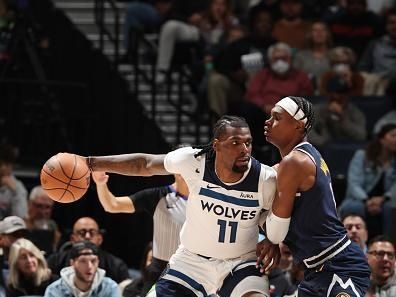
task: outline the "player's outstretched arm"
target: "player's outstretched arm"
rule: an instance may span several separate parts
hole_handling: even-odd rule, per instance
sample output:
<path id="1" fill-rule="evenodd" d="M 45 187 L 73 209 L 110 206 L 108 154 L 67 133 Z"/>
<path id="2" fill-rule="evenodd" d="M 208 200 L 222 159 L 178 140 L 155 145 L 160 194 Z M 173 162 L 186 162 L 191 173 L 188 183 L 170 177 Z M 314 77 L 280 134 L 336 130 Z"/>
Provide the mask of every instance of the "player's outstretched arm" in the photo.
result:
<path id="1" fill-rule="evenodd" d="M 171 174 L 164 169 L 164 163 L 165 155 L 158 155 L 138 153 L 134 153 L 132 154 L 113 155 L 105 156 L 92 156 L 86 157 L 86 161 L 89 167 L 93 171 L 104 171 L 123 175 L 136 176 L 169 175 L 167 174 Z"/>
<path id="2" fill-rule="evenodd" d="M 106 212 L 115 213 L 134 213 L 135 211 L 134 205 L 131 199 L 127 196 L 121 196 L 117 197 L 112 193 L 110 191 L 107 184 L 109 177 L 105 172 L 101 171 L 96 171 L 91 174 L 93 179 L 96 184 L 97 192 L 100 202 L 105 210 Z"/>

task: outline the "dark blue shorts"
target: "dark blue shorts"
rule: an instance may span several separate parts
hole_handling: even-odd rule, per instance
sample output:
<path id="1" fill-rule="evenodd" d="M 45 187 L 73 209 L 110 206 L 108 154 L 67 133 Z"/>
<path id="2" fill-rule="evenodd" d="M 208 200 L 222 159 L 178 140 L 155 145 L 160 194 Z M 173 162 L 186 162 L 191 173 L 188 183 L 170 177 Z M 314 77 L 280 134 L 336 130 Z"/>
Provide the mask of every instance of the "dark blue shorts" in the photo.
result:
<path id="1" fill-rule="evenodd" d="M 298 288 L 298 297 L 312 297 L 314 296 L 321 297 L 327 296 L 332 297 L 356 297 L 358 296 L 363 297 L 369 286 L 370 278 L 370 272 L 366 257 L 359 246 L 353 242 L 338 254 L 317 267 L 305 270 L 303 279 Z"/>

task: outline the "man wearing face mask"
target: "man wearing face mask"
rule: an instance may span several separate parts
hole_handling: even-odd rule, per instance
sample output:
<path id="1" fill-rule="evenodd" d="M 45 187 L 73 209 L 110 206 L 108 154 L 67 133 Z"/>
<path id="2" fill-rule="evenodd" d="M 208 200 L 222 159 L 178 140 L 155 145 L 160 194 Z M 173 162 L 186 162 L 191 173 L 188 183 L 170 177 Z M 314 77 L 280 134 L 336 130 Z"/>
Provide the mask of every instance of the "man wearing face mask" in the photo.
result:
<path id="1" fill-rule="evenodd" d="M 320 95 L 325 96 L 330 95 L 332 92 L 328 90 L 339 89 L 343 89 L 343 93 L 348 96 L 362 96 L 364 88 L 364 79 L 362 75 L 355 70 L 356 56 L 353 50 L 349 47 L 339 46 L 332 49 L 329 54 L 330 61 L 332 69 L 324 73 L 321 78 L 320 91 Z"/>
<path id="2" fill-rule="evenodd" d="M 280 42 L 270 46 L 267 52 L 269 65 L 265 68 L 257 73 L 252 79 L 248 87 L 246 98 L 248 101 L 263 109 L 265 113 L 269 114 L 272 108 L 279 99 L 291 94 L 301 96 L 309 96 L 313 95 L 313 87 L 308 75 L 304 72 L 293 68 L 291 63 L 292 61 L 291 48 L 285 43 Z"/>

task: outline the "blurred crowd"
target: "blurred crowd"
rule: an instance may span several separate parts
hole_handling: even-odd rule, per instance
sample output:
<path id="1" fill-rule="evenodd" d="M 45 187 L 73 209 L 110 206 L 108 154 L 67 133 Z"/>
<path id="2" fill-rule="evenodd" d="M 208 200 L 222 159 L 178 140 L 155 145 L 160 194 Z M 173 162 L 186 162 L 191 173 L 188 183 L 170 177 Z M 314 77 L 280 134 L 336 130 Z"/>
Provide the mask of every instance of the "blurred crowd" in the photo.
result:
<path id="1" fill-rule="evenodd" d="M 266 146 L 263 134 L 263 126 L 270 110 L 279 99 L 286 96 L 303 96 L 315 102 L 316 121 L 308 140 L 324 151 L 333 142 L 358 143 L 360 148 L 354 150 L 346 172 L 346 190 L 340 200 L 339 213 L 351 239 L 360 245 L 367 256 L 371 271 L 371 285 L 366 297 L 396 297 L 395 252 L 396 180 L 396 9 L 392 0 L 342 0 L 338 1 L 290 0 L 211 0 L 207 1 L 153 0 L 149 1 L 131 1 L 127 6 L 124 30 L 124 45 L 128 52 L 136 45 L 136 32 L 158 34 L 155 84 L 160 86 L 167 82 L 167 77 L 172 70 L 175 55 L 195 55 L 199 62 L 190 64 L 195 81 L 197 96 L 216 117 L 230 113 L 246 117 L 250 125 L 257 147 Z M 17 159 L 18 150 L 10 144 L 0 144 L 0 239 L 1 255 L 0 296 L 140 296 L 146 273 L 152 258 L 152 245 L 148 246 L 142 258 L 140 270 L 134 272 L 123 260 L 101 248 L 105 234 L 94 218 L 82 217 L 75 222 L 66 242 L 60 240 L 62 235 L 52 215 L 54 203 L 39 185 L 28 190 L 15 175 L 13 167 Z M 295 263 L 286 245 L 281 245 L 282 257 L 280 265 L 270 272 L 271 296 L 294 296 L 302 271 Z M 0 63 L 5 66 L 12 57 L 12 39 L 8 33 L 12 30 L 15 17 L 10 11 L 10 3 L 0 0 Z M 389 102 L 385 110 L 379 114 L 372 113 L 377 102 Z M 35 40 L 42 49 L 49 47 L 44 32 Z"/>

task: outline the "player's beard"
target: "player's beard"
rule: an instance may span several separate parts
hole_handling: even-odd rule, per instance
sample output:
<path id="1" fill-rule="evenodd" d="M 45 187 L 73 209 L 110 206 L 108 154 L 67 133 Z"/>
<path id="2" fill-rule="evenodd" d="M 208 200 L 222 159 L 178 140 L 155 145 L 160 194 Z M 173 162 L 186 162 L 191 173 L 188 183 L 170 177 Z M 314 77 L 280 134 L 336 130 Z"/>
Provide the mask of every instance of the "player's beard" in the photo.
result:
<path id="1" fill-rule="evenodd" d="M 233 171 L 237 173 L 243 173 L 247 171 L 248 169 L 248 165 L 241 166 L 237 166 L 235 163 L 232 168 L 232 172 Z"/>

